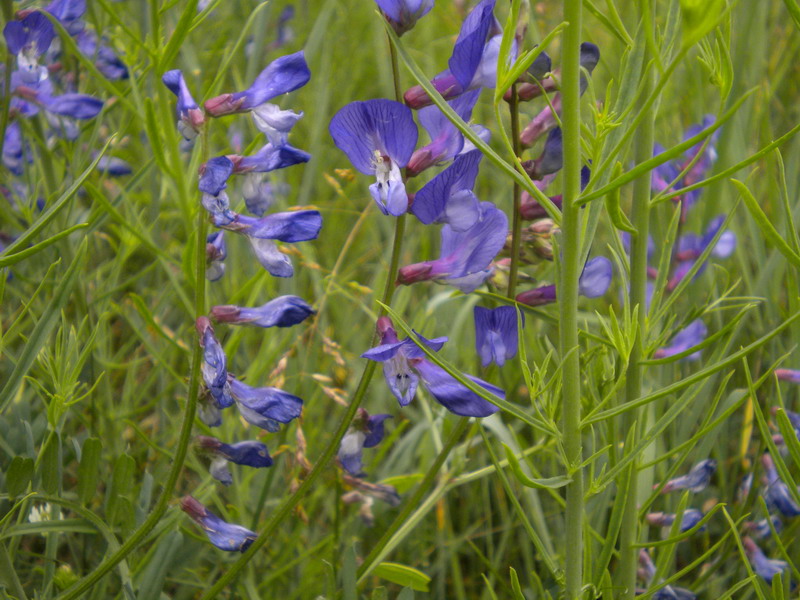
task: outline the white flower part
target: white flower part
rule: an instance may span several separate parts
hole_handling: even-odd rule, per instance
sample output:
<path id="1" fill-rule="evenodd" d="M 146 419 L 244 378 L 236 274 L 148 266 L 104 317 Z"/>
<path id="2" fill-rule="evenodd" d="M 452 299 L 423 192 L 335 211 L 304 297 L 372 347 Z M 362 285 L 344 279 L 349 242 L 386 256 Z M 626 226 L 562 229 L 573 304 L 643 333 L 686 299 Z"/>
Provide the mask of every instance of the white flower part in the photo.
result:
<path id="1" fill-rule="evenodd" d="M 257 128 L 266 135 L 270 143 L 274 146 L 281 146 L 286 144 L 288 134 L 298 120 L 303 117 L 304 112 L 296 113 L 290 110 L 282 110 L 279 106 L 269 103 L 264 103 L 252 110 L 253 119 Z"/>
<path id="2" fill-rule="evenodd" d="M 471 82 L 468 89 L 474 89 L 478 87 L 495 88 L 497 77 L 497 66 L 502 35 L 496 35 L 487 42 L 484 48 L 480 62 Z M 509 56 L 509 60 L 513 62 L 516 58 L 517 52 L 517 45 L 514 41 Z"/>
<path id="3" fill-rule="evenodd" d="M 231 485 L 233 481 L 231 472 L 228 468 L 227 461 L 223 458 L 219 457 L 212 460 L 209 470 L 211 475 L 225 486 Z"/>
<path id="4" fill-rule="evenodd" d="M 478 135 L 481 140 L 488 144 L 491 138 L 491 133 L 489 129 L 478 124 L 474 124 L 469 127 Z M 463 155 L 478 148 L 469 140 L 465 137 L 462 149 L 457 156 Z"/>
<path id="5" fill-rule="evenodd" d="M 191 141 L 195 139 L 198 134 L 197 130 L 187 121 L 182 118 L 177 120 L 177 128 L 179 132 L 186 141 Z"/>
<path id="6" fill-rule="evenodd" d="M 382 155 L 379 150 L 375 150 L 375 156 L 372 162 L 375 171 L 376 183 L 370 186 L 370 192 L 373 198 L 383 213 L 398 216 L 407 212 L 408 200 L 400 169 L 389 157 Z"/>
<path id="7" fill-rule="evenodd" d="M 47 67 L 38 65 L 34 47 L 33 52 L 28 53 L 24 49 L 17 54 L 18 71 L 23 82 L 27 84 L 36 84 L 40 83 L 49 77 Z"/>
<path id="8" fill-rule="evenodd" d="M 279 250 L 274 241 L 266 239 L 260 239 L 249 236 L 247 237 L 261 265 L 272 275 L 278 277 L 292 277 L 293 273 L 293 267 L 290 258 Z"/>

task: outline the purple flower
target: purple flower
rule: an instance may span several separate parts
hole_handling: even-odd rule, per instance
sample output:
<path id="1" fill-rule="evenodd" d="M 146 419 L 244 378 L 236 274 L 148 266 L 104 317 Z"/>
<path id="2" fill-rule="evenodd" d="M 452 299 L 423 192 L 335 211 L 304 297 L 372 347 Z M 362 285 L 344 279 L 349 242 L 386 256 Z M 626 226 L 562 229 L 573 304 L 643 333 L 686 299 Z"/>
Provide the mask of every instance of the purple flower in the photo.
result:
<path id="1" fill-rule="evenodd" d="M 494 361 L 498 366 L 503 366 L 506 360 L 513 358 L 517 354 L 518 344 L 517 311 L 514 306 L 503 306 L 493 309 L 484 308 L 479 306 L 474 306 L 474 316 L 476 339 L 476 351 L 481 358 L 482 366 L 486 367 Z"/>
<path id="2" fill-rule="evenodd" d="M 784 571 L 788 570 L 788 565 L 785 561 L 774 559 L 768 559 L 763 552 L 753 540 L 749 537 L 744 537 L 742 540 L 745 552 L 753 567 L 756 573 L 763 578 L 770 584 L 774 576 Z"/>
<path id="3" fill-rule="evenodd" d="M 105 173 L 112 177 L 116 177 L 128 175 L 132 173 L 132 168 L 130 164 L 122 159 L 110 156 L 102 156 L 97 164 L 97 170 Z"/>
<path id="4" fill-rule="evenodd" d="M 700 462 L 692 468 L 688 474 L 669 480 L 662 489 L 661 493 L 668 493 L 677 490 L 682 490 L 687 489 L 695 493 L 702 491 L 708 486 L 711 477 L 716 470 L 717 464 L 716 460 L 711 459 L 707 459 Z M 658 487 L 657 483 L 654 488 Z"/>
<path id="5" fill-rule="evenodd" d="M 603 296 L 608 289 L 613 278 L 613 268 L 609 259 L 602 257 L 596 257 L 587 261 L 579 279 L 579 293 L 588 298 L 597 298 Z M 556 285 L 544 285 L 521 293 L 516 296 L 517 302 L 531 306 L 540 306 L 556 301 Z"/>
<path id="6" fill-rule="evenodd" d="M 691 529 L 699 523 L 703 517 L 703 513 L 699 510 L 695 509 L 686 509 L 683 513 L 680 528 L 680 532 L 685 532 Z M 646 514 L 646 519 L 651 525 L 665 527 L 671 526 L 675 519 L 675 514 L 660 512 Z M 706 528 L 704 526 L 698 530 L 702 531 Z"/>
<path id="7" fill-rule="evenodd" d="M 674 335 L 669 346 L 657 349 L 654 354 L 654 358 L 664 358 L 681 353 L 701 343 L 707 337 L 707 329 L 704 323 L 700 319 L 696 319 L 685 328 Z M 702 351 L 698 351 L 683 358 L 682 360 L 689 361 L 693 361 L 699 359 Z"/>
<path id="8" fill-rule="evenodd" d="M 277 388 L 271 387 L 264 387 L 254 388 L 231 376 L 229 380 L 231 393 L 243 418 L 253 425 L 271 432 L 278 432 L 280 423 L 286 424 L 299 417 L 302 411 L 303 401 L 302 399 Z"/>
<path id="9" fill-rule="evenodd" d="M 234 165 L 228 157 L 224 156 L 219 156 L 211 159 L 202 166 L 198 185 L 198 189 L 205 194 L 213 196 L 218 196 L 227 186 L 227 181 L 233 172 Z"/>
<path id="10" fill-rule="evenodd" d="M 408 198 L 400 169 L 407 164 L 417 143 L 418 133 L 410 110 L 398 102 L 382 99 L 350 103 L 339 110 L 330 122 L 329 130 L 336 146 L 346 154 L 355 168 L 365 175 L 375 175 L 377 181 L 369 187 L 370 193 L 383 214 L 399 216 L 408 210 Z"/>
<path id="11" fill-rule="evenodd" d="M 425 15 L 433 8 L 434 0 L 375 0 L 387 20 L 392 26 L 399 37 L 413 28 L 418 20 Z"/>
<path id="12" fill-rule="evenodd" d="M 224 485 L 230 485 L 233 481 L 231 473 L 226 463 L 230 462 L 235 464 L 257 468 L 263 468 L 272 466 L 273 462 L 265 445 L 257 441 L 245 441 L 230 445 L 226 444 L 215 438 L 206 436 L 197 436 L 195 441 L 200 451 L 209 454 L 213 457 L 210 467 L 210 474 Z"/>
<path id="13" fill-rule="evenodd" d="M 449 69 L 434 78 L 431 83 L 438 92 L 447 100 L 454 98 L 471 89 L 482 87 L 494 88 L 496 81 L 496 71 L 501 35 L 493 35 L 498 28 L 493 12 L 495 0 L 483 0 L 469 14 L 463 24 L 448 63 Z M 421 86 L 414 86 L 404 93 L 405 103 L 412 108 L 418 109 L 433 103 Z M 514 48 L 512 60 L 516 53 Z"/>
<path id="14" fill-rule="evenodd" d="M 711 221 L 703 236 L 689 233 L 679 238 L 675 257 L 679 262 L 672 276 L 667 284 L 667 291 L 673 291 L 683 279 L 699 257 L 712 242 L 717 233 L 721 228 L 726 218 L 725 215 L 719 215 Z M 729 257 L 735 250 L 737 238 L 734 232 L 727 230 L 722 234 L 711 252 L 711 256 L 722 259 Z M 694 277 L 699 276 L 707 266 L 703 264 Z"/>
<path id="15" fill-rule="evenodd" d="M 50 113 L 61 116 L 81 120 L 87 120 L 96 117 L 102 109 L 104 102 L 97 98 L 83 94 L 72 93 L 56 96 L 40 98 L 45 109 Z"/>
<path id="16" fill-rule="evenodd" d="M 800 370 L 784 369 L 776 369 L 774 372 L 778 379 L 795 383 L 800 383 Z"/>
<path id="17" fill-rule="evenodd" d="M 311 155 L 302 150 L 293 147 L 287 144 L 276 146 L 271 143 L 262 146 L 256 154 L 248 156 L 231 155 L 227 157 L 234 163 L 234 173 L 262 173 L 285 168 L 310 161 Z"/>
<path id="18" fill-rule="evenodd" d="M 305 85 L 310 79 L 310 73 L 302 50 L 296 53 L 278 58 L 265 68 L 247 90 L 240 92 L 224 94 L 208 100 L 203 104 L 208 114 L 214 117 L 248 111 L 258 107 L 273 98 L 295 90 Z"/>
<path id="19" fill-rule="evenodd" d="M 44 9 L 49 13 L 54 16 L 71 35 L 75 36 L 83 30 L 85 25 L 82 18 L 86 11 L 86 0 L 54 0 Z"/>
<path id="20" fill-rule="evenodd" d="M 162 81 L 167 87 L 177 98 L 176 110 L 178 122 L 178 129 L 182 136 L 187 140 L 194 139 L 199 132 L 205 120 L 204 114 L 193 98 L 185 82 L 182 71 L 178 70 L 170 70 L 162 76 Z"/>
<path id="21" fill-rule="evenodd" d="M 437 106 L 432 105 L 418 110 L 418 116 L 420 123 L 430 136 L 431 143 L 414 151 L 408 163 L 407 170 L 407 175 L 412 178 L 431 166 L 448 161 L 460 153 L 464 147 L 465 141 L 462 134 Z M 451 107 L 466 123 L 470 120 L 473 108 L 480 94 L 480 90 L 474 90 L 460 96 L 449 103 Z"/>
<path id="22" fill-rule="evenodd" d="M 481 151 L 475 150 L 456 158 L 452 165 L 437 175 L 416 193 L 410 210 L 423 224 L 442 223 L 449 224 L 454 231 L 465 231 L 474 225 L 480 216 L 480 202 L 472 191 L 482 156 Z"/>
<path id="23" fill-rule="evenodd" d="M 231 387 L 228 382 L 227 358 L 221 345 L 214 335 L 214 331 L 207 317 L 199 317 L 196 322 L 196 328 L 199 335 L 199 342 L 203 350 L 203 363 L 201 368 L 204 381 L 218 409 L 233 405 L 233 399 L 231 395 Z"/>
<path id="24" fill-rule="evenodd" d="M 20 75 L 25 82 L 38 82 L 41 78 L 40 68 L 38 62 L 39 57 L 47 51 L 55 35 L 54 28 L 45 15 L 39 12 L 30 12 L 20 21 L 14 20 L 8 21 L 5 26 L 3 32 L 6 42 L 8 51 L 12 54 L 17 56 L 17 62 Z"/>
<path id="25" fill-rule="evenodd" d="M 231 324 L 251 325 L 264 328 L 275 327 L 290 327 L 300 323 L 315 313 L 312 307 L 299 296 L 286 295 L 276 298 L 257 308 L 250 308 L 226 305 L 212 307 L 210 314 L 215 321 Z"/>
<path id="26" fill-rule="evenodd" d="M 697 596 L 694 593 L 687 589 L 668 585 L 662 588 L 650 597 L 654 600 L 696 600 Z"/>
<path id="27" fill-rule="evenodd" d="M 185 512 L 202 527 L 212 544 L 225 551 L 237 551 L 244 552 L 257 537 L 257 534 L 241 526 L 227 523 L 206 508 L 192 496 L 186 496 L 181 499 L 181 509 Z"/>
<path id="28" fill-rule="evenodd" d="M 267 180 L 267 176 L 264 173 L 252 172 L 244 175 L 244 180 L 241 191 L 243 197 L 248 211 L 257 216 L 263 216 L 266 212 L 275 202 L 277 197 L 288 195 L 289 187 L 286 183 L 274 184 Z"/>
<path id="29" fill-rule="evenodd" d="M 308 241 L 316 239 L 322 226 L 322 219 L 318 210 L 295 210 L 270 214 L 259 218 L 233 213 L 233 219 L 229 220 L 226 216 L 214 217 L 214 224 L 224 229 L 245 235 L 251 238 L 266 240 L 276 240 L 289 243 Z"/>
<path id="30" fill-rule="evenodd" d="M 562 168 L 563 162 L 563 137 L 561 127 L 557 127 L 551 130 L 545 143 L 542 153 L 537 159 L 525 162 L 523 165 L 530 178 L 534 180 L 539 180 L 548 175 L 558 172 Z"/>
<path id="31" fill-rule="evenodd" d="M 371 448 L 377 446 L 382 440 L 384 436 L 384 421 L 393 417 L 388 414 L 369 415 L 365 409 L 359 408 L 358 413 L 346 435 L 342 439 L 337 457 L 341 465 L 347 472 L 355 477 L 361 478 L 367 476 L 363 471 L 362 453 L 364 448 Z"/>
<path id="32" fill-rule="evenodd" d="M 762 519 L 758 521 L 749 521 L 744 523 L 744 527 L 750 534 L 759 539 L 767 538 L 772 535 L 772 528 L 774 528 L 776 532 L 780 533 L 783 528 L 783 523 L 777 515 L 772 515 L 767 519 Z M 770 526 L 770 522 L 772 523 L 772 527 Z"/>
<path id="33" fill-rule="evenodd" d="M 363 353 L 361 357 L 384 363 L 384 376 L 390 389 L 402 406 L 407 405 L 414 397 L 418 381 L 421 380 L 426 389 L 438 402 L 458 416 L 485 417 L 498 412 L 499 408 L 485 400 L 460 383 L 445 371 L 424 358 L 424 353 L 416 343 L 409 339 L 400 341 L 389 317 L 380 317 L 377 326 L 382 344 Z M 480 379 L 467 375 L 470 380 L 499 397 L 505 398 L 503 390 Z M 438 351 L 448 338 L 439 338 L 428 340 L 419 336 L 423 343 L 434 351 Z"/>
<path id="34" fill-rule="evenodd" d="M 24 145 L 20 126 L 17 121 L 13 121 L 8 124 L 5 132 L 2 156 L 2 160 L 3 164 L 9 171 L 18 176 L 23 174 L 24 158 Z"/>
<path id="35" fill-rule="evenodd" d="M 435 260 L 404 266 L 399 270 L 397 282 L 404 285 L 431 280 L 445 284 L 453 285 L 465 293 L 470 293 L 479 287 L 491 274 L 491 262 L 504 246 L 508 231 L 508 223 L 505 214 L 488 201 L 479 204 L 480 210 L 479 220 L 467 230 L 457 231 L 450 225 L 443 226 L 441 232 L 440 257 Z"/>
<path id="36" fill-rule="evenodd" d="M 800 508 L 792 496 L 786 483 L 781 480 L 775 467 L 772 457 L 768 454 L 763 454 L 761 460 L 765 470 L 765 475 L 762 481 L 766 487 L 763 494 L 767 505 L 770 509 L 776 509 L 785 516 L 790 517 L 794 517 L 800 515 Z"/>
<path id="37" fill-rule="evenodd" d="M 206 278 L 210 281 L 217 281 L 224 275 L 225 269 L 224 261 L 227 256 L 227 251 L 224 236 L 224 231 L 215 231 L 207 236 L 206 255 L 207 266 L 206 271 Z"/>
<path id="38" fill-rule="evenodd" d="M 102 43 L 94 32 L 87 30 L 83 30 L 75 36 L 76 42 L 81 53 L 93 60 L 96 67 L 102 75 L 111 80 L 120 80 L 127 79 L 129 75 L 127 67 L 111 48 Z"/>

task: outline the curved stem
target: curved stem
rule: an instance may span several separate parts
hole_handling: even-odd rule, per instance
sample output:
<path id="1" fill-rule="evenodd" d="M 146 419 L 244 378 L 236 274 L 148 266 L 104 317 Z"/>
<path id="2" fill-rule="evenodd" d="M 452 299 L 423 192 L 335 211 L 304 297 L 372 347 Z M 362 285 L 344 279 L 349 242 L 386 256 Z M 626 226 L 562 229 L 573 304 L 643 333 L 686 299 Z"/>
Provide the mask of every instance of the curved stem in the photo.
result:
<path id="1" fill-rule="evenodd" d="M 173 463 L 155 507 L 138 529 L 112 554 L 91 572 L 60 596 L 58 600 L 74 600 L 86 592 L 128 555 L 138 547 L 157 524 L 168 508 L 186 457 L 194 423 L 200 387 L 200 367 L 202 359 L 202 348 L 195 342 L 192 357 L 187 403 Z M 198 202 L 197 209 L 195 261 L 195 314 L 198 318 L 206 313 L 205 304 L 206 281 L 205 276 L 207 219 L 205 210 Z M 202 155 L 204 162 L 208 157 L 208 123 L 202 134 Z"/>
<path id="2" fill-rule="evenodd" d="M 568 472 L 572 480 L 566 491 L 565 582 L 565 598 L 575 600 L 580 597 L 583 581 L 583 521 L 584 503 L 582 458 L 581 419 L 580 350 L 578 338 L 577 304 L 578 300 L 578 281 L 580 274 L 581 227 L 579 209 L 574 203 L 580 193 L 581 150 L 580 145 L 580 55 L 582 12 L 582 0 L 564 0 L 564 20 L 570 24 L 564 29 L 562 78 L 563 168 L 564 183 L 562 217 L 562 259 L 558 293 L 560 320 L 559 336 L 563 378 L 563 440 Z"/>
<path id="3" fill-rule="evenodd" d="M 507 296 L 513 300 L 515 296 L 517 281 L 519 259 L 521 240 L 521 229 L 522 221 L 520 212 L 521 206 L 521 187 L 515 180 L 513 188 L 513 207 L 512 240 L 511 261 Z M 522 150 L 520 141 L 518 97 L 515 83 L 511 88 L 511 98 L 509 104 L 510 117 L 511 121 L 512 141 L 514 153 L 516 159 L 515 163 L 519 166 L 519 158 Z"/>

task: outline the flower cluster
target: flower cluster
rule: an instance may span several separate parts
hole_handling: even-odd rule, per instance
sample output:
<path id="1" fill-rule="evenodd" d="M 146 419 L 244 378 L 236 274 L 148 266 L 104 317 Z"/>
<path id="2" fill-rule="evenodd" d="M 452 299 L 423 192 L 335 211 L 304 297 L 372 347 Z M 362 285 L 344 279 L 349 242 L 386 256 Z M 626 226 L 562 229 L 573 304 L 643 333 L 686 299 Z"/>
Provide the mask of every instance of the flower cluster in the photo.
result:
<path id="1" fill-rule="evenodd" d="M 224 275 L 227 252 L 225 231 L 245 236 L 253 248 L 260 264 L 274 277 L 291 277 L 294 271 L 291 261 L 277 246 L 276 242 L 293 243 L 316 239 L 322 226 L 321 214 L 315 210 L 292 210 L 267 214 L 273 198 L 264 173 L 309 161 L 309 154 L 288 145 L 289 132 L 302 114 L 280 108 L 269 100 L 305 85 L 310 75 L 302 51 L 273 60 L 246 91 L 224 94 L 206 101 L 202 109 L 194 100 L 180 70 L 166 72 L 161 80 L 177 98 L 176 112 L 179 132 L 189 142 L 202 132 L 210 118 L 245 112 L 250 113 L 256 126 L 267 138 L 267 142 L 252 156 L 229 154 L 211 158 L 200 169 L 198 188 L 202 195 L 202 205 L 216 229 L 206 238 L 207 280 L 216 281 Z M 208 427 L 219 427 L 222 422 L 222 411 L 235 405 L 240 416 L 248 423 L 267 432 L 275 432 L 301 415 L 304 400 L 277 387 L 253 387 L 235 376 L 228 370 L 228 359 L 208 317 L 199 317 L 196 322 L 199 343 L 202 349 L 202 377 L 205 385 L 198 416 Z M 217 323 L 265 328 L 295 326 L 316 313 L 304 299 L 286 294 L 257 307 L 223 305 L 211 307 L 210 316 Z M 229 464 L 260 468 L 271 467 L 273 461 L 264 442 L 250 440 L 229 444 L 213 437 L 196 437 L 197 452 L 209 460 L 211 476 L 226 486 L 234 482 Z M 182 508 L 203 527 L 212 543 L 223 550 L 245 550 L 257 535 L 242 527 L 225 523 L 190 496 L 182 501 Z M 230 177 L 235 174 L 243 174 L 242 194 L 246 208 L 253 216 L 233 212 L 227 190 Z"/>

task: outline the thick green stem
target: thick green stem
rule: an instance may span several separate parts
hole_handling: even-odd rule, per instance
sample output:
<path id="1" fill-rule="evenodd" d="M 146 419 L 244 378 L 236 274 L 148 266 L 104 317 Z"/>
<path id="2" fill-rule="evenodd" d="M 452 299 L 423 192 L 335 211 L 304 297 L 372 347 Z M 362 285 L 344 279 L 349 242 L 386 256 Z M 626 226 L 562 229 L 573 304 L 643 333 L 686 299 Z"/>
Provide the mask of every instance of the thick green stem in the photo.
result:
<path id="1" fill-rule="evenodd" d="M 192 358 L 189 387 L 186 406 L 178 443 L 171 469 L 155 507 L 146 519 L 124 544 L 90 573 L 60 596 L 58 600 L 72 600 L 78 598 L 91 588 L 121 561 L 138 547 L 157 524 L 168 508 L 186 457 L 194 423 L 200 387 L 200 367 L 202 360 L 202 348 L 195 342 Z M 198 202 L 197 210 L 195 260 L 195 313 L 196 317 L 205 315 L 206 291 L 205 268 L 206 262 L 206 237 L 207 221 L 206 212 Z M 208 126 L 202 133 L 202 155 L 204 162 L 208 157 Z"/>
<path id="2" fill-rule="evenodd" d="M 520 212 L 521 202 L 521 187 L 515 180 L 513 188 L 513 208 L 511 262 L 507 295 L 510 299 L 514 299 L 516 290 L 521 239 L 521 227 L 522 221 Z M 516 84 L 511 86 L 511 98 L 509 104 L 513 147 L 515 158 L 519 159 L 522 150 L 520 141 L 518 96 L 517 96 Z M 517 159 L 517 169 L 520 162 Z"/>
<path id="3" fill-rule="evenodd" d="M 580 147 L 580 55 L 582 12 L 582 0 L 564 0 L 564 20 L 570 24 L 564 29 L 562 74 L 563 174 L 564 180 L 562 218 L 562 256 L 558 295 L 560 320 L 559 341 L 563 378 L 563 419 L 562 432 L 569 473 L 572 479 L 566 490 L 565 585 L 566 600 L 577 600 L 580 596 L 583 583 L 583 525 L 584 499 L 582 463 L 580 359 L 577 312 L 579 277 L 582 271 L 580 261 L 581 237 L 580 208 L 574 204 L 580 193 L 581 152 Z"/>
<path id="4" fill-rule="evenodd" d="M 641 363 L 644 358 L 644 345 L 646 338 L 646 292 L 648 260 L 648 237 L 650 213 L 651 173 L 649 172 L 634 181 L 632 201 L 632 221 L 637 233 L 631 237 L 630 260 L 630 306 L 638 308 L 636 334 L 626 373 L 625 396 L 627 403 L 641 397 L 643 372 L 645 368 Z M 626 503 L 620 533 L 620 566 L 617 576 L 621 599 L 634 599 L 639 550 L 635 547 L 638 539 L 639 524 L 638 517 L 638 459 L 631 462 L 628 474 L 622 474 L 619 481 L 628 481 Z M 638 164 L 652 157 L 654 140 L 654 126 L 655 114 L 652 110 L 642 120 L 634 139 L 634 161 Z M 632 441 L 635 448 L 645 415 L 643 410 L 635 410 L 627 413 L 623 421 L 623 431 L 627 432 L 630 427 L 636 427 Z M 655 85 L 653 69 L 645 66 L 642 98 L 649 97 Z M 632 448 L 625 448 L 626 453 Z"/>

